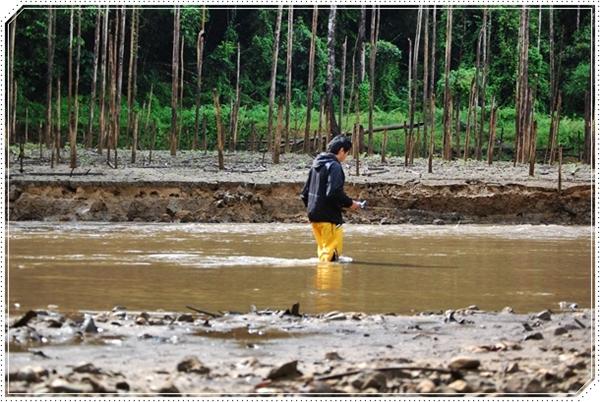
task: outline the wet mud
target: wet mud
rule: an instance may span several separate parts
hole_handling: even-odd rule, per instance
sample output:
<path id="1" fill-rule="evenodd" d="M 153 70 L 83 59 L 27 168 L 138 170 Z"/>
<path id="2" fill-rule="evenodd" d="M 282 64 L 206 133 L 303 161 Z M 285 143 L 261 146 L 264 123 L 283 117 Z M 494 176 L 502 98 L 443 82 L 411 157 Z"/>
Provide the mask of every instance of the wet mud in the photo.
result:
<path id="1" fill-rule="evenodd" d="M 291 394 L 296 395 L 418 394 L 527 395 L 574 395 L 584 387 L 592 376 L 591 311 L 578 309 L 576 305 L 565 302 L 558 309 L 529 314 L 516 314 L 508 307 L 499 312 L 481 311 L 474 305 L 463 309 L 405 315 L 356 313 L 334 311 L 316 315 L 303 314 L 298 304 L 286 310 L 252 310 L 247 313 L 194 311 L 187 312 L 132 312 L 119 305 L 111 311 L 65 314 L 52 310 L 34 310 L 11 317 L 7 337 L 8 349 L 8 395 L 102 394 L 171 395 Z"/>

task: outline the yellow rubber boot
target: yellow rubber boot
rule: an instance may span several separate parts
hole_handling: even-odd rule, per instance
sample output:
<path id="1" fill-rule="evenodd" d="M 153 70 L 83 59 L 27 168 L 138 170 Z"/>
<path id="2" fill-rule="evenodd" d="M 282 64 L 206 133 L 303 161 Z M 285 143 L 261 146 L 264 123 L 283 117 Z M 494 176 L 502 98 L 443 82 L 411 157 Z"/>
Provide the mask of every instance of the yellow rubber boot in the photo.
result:
<path id="1" fill-rule="evenodd" d="M 313 222 L 311 224 L 314 236 L 317 243 L 317 253 L 320 262 L 328 262 L 337 260 L 342 253 L 343 245 L 343 230 L 341 226 L 326 222 Z"/>

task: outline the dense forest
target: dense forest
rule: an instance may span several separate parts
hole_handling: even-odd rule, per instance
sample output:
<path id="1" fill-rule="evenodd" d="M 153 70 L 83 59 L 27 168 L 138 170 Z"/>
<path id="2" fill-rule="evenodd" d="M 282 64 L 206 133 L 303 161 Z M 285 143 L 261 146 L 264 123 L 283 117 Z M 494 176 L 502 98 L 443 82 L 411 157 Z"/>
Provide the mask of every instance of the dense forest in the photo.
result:
<path id="1" fill-rule="evenodd" d="M 409 165 L 415 156 L 493 160 L 499 157 L 521 163 L 555 161 L 560 146 L 573 157 L 590 162 L 591 115 L 592 9 L 588 7 L 403 7 L 279 7 L 272 8 L 132 7 L 112 8 L 24 8 L 8 23 L 8 93 L 7 128 L 10 144 L 34 143 L 52 150 L 70 147 L 73 167 L 78 146 L 106 152 L 128 149 L 134 159 L 136 150 L 170 149 L 172 154 L 184 149 L 218 149 L 221 163 L 223 150 L 272 150 L 275 163 L 280 152 L 314 152 L 322 148 L 329 137 L 341 133 L 351 134 L 363 152 L 401 154 Z"/>

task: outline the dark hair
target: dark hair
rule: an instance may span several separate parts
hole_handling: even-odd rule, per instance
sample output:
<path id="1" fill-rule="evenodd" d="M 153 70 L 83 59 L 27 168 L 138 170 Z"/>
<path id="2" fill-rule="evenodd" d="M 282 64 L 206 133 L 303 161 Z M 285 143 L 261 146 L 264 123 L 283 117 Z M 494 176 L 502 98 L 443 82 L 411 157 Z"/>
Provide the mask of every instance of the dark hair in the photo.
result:
<path id="1" fill-rule="evenodd" d="M 349 137 L 342 135 L 338 135 L 331 140 L 327 145 L 327 151 L 334 154 L 338 153 L 340 149 L 344 149 L 347 153 L 352 147 L 352 143 Z"/>

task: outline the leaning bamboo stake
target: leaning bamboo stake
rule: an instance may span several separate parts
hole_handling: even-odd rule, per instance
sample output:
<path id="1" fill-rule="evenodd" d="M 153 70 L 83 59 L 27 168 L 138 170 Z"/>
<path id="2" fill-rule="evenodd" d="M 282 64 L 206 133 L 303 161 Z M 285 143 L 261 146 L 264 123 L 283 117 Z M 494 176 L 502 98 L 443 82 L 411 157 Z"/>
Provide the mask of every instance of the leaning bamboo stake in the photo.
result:
<path id="1" fill-rule="evenodd" d="M 272 156 L 272 160 L 274 164 L 279 164 L 279 159 L 281 144 L 282 118 L 283 120 L 283 102 L 280 100 L 279 102 L 277 116 L 277 124 L 275 134 L 275 139 L 274 143 Z"/>
<path id="2" fill-rule="evenodd" d="M 213 88 L 213 98 L 215 109 L 216 126 L 216 130 L 218 157 L 218 166 L 219 170 L 224 170 L 224 159 L 223 155 L 224 145 L 223 130 L 221 118 L 221 108 L 219 100 L 219 97 L 217 93 L 216 88 Z"/>

